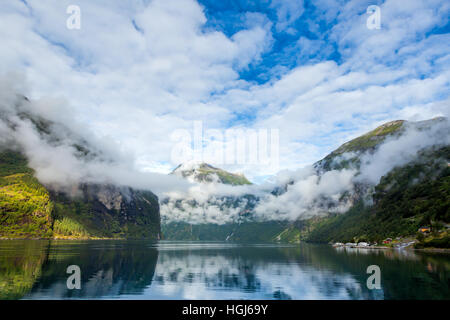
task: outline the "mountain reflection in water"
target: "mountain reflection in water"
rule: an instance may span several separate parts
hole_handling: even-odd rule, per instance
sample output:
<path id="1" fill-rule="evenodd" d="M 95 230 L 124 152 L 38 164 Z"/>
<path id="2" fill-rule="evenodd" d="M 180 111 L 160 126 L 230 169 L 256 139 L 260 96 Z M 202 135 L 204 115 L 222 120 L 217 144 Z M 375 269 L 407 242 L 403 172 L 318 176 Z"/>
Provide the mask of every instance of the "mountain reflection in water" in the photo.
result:
<path id="1" fill-rule="evenodd" d="M 265 245 L 204 242 L 167 242 L 152 243 L 145 241 L 77 241 L 9 240 L 0 242 L 0 299 L 64 299 L 68 298 L 87 299 L 284 299 L 450 299 L 450 255 L 399 250 L 336 249 L 326 245 Z M 66 285 L 67 275 L 66 270 L 69 265 L 78 265 L 81 270 L 81 290 L 69 290 Z M 366 272 L 368 265 L 378 265 L 381 270 L 381 290 L 369 290 L 365 284 L 369 276 Z"/>

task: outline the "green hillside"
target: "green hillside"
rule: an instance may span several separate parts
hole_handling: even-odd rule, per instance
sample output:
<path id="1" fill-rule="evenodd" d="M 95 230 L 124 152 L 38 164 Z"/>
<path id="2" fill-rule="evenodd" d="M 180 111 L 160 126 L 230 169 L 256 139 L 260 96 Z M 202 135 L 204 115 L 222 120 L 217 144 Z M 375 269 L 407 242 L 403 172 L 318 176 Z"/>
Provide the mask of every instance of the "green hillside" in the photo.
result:
<path id="1" fill-rule="evenodd" d="M 48 237 L 52 235 L 52 220 L 53 203 L 50 199 L 49 193 L 33 176 L 33 171 L 26 166 L 26 159 L 18 153 L 10 151 L 0 152 L 0 237 L 20 238 L 25 237 Z"/>
<path id="2" fill-rule="evenodd" d="M 37 280 L 42 274 L 42 268 L 48 256 L 46 250 L 49 246 L 48 241 L 23 241 L 17 240 L 15 241 L 3 241 L 2 245 L 3 249 L 0 258 L 0 300 L 9 300 L 20 299 L 32 289 Z"/>
<path id="3" fill-rule="evenodd" d="M 337 214 L 322 218 L 317 218 L 292 225 L 281 234 L 284 240 L 290 242 L 297 242 L 301 240 L 313 242 L 339 242 L 372 241 L 379 242 L 388 237 L 393 238 L 397 237 L 416 236 L 418 228 L 422 226 L 431 226 L 433 231 L 429 239 L 424 239 L 424 244 L 430 246 L 434 243 L 427 243 L 436 238 L 442 247 L 448 247 L 448 236 L 444 226 L 450 222 L 450 168 L 448 164 L 450 157 L 450 146 L 423 151 L 418 155 L 417 160 L 404 166 L 395 168 L 381 179 L 380 183 L 375 187 L 374 202 L 373 206 L 365 205 L 362 200 L 344 214 Z"/>
<path id="4" fill-rule="evenodd" d="M 359 167 L 360 161 L 358 156 L 364 152 L 368 152 L 372 151 L 388 137 L 393 136 L 400 135 L 404 127 L 405 121 L 402 120 L 392 121 L 382 125 L 371 131 L 363 135 L 345 143 L 314 165 L 326 171 L 331 170 L 339 170 L 350 166 Z M 352 156 L 335 161 L 338 157 L 346 153 Z"/>
<path id="5" fill-rule="evenodd" d="M 124 190 L 111 186 L 85 185 L 80 186 L 81 195 L 72 199 L 63 193 L 54 192 L 45 188 L 33 175 L 33 170 L 29 168 L 25 157 L 17 152 L 8 150 L 0 152 L 0 238 L 143 238 L 158 239 L 160 235 L 160 228 L 159 205 L 157 197 L 152 192 L 133 190 L 129 187 Z M 116 202 L 115 207 L 111 207 L 105 200 Z"/>
<path id="6" fill-rule="evenodd" d="M 254 222 L 228 223 L 220 225 L 211 223 L 207 224 L 191 224 L 184 222 L 173 222 L 162 225 L 162 232 L 165 240 L 185 240 L 196 241 L 200 240 L 211 241 L 255 242 L 271 242 L 276 241 L 276 236 L 288 226 L 288 222 L 276 222 L 270 221 L 268 222 Z"/>
<path id="7" fill-rule="evenodd" d="M 392 135 L 399 132 L 403 126 L 405 122 L 404 120 L 397 120 L 386 123 L 367 133 L 350 141 L 343 144 L 339 148 L 332 152 L 329 156 L 333 156 L 338 155 L 349 152 L 363 152 L 369 149 L 373 148 L 379 144 L 384 141 L 387 136 Z"/>

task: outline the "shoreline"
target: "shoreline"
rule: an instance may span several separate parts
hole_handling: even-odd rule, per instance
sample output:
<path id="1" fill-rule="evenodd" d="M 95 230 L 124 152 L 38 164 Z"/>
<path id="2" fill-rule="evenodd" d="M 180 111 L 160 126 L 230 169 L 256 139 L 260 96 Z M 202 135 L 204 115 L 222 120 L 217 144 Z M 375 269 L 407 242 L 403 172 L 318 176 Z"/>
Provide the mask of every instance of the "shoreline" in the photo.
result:
<path id="1" fill-rule="evenodd" d="M 417 251 L 428 252 L 442 253 L 446 253 L 450 254 L 450 248 L 426 248 L 418 249 L 412 248 L 411 250 Z"/>
<path id="2" fill-rule="evenodd" d="M 72 241 L 81 240 L 154 240 L 156 241 L 158 239 L 146 238 L 101 238 L 95 237 L 91 238 L 87 237 L 88 238 L 82 237 L 84 238 L 68 237 L 62 237 L 42 238 L 12 238 L 0 237 L 0 241 L 5 240 L 34 240 L 32 241 L 39 240 L 68 240 Z"/>
<path id="3" fill-rule="evenodd" d="M 411 247 L 412 246 L 402 247 L 398 247 L 376 246 L 344 246 L 346 245 L 340 246 L 334 246 L 332 245 L 333 248 L 342 248 L 363 249 L 380 249 L 384 250 L 388 249 L 397 250 L 403 250 L 416 251 L 429 252 L 446 253 L 450 253 L 450 248 L 423 248 L 419 249 Z"/>
<path id="4" fill-rule="evenodd" d="M 380 246 L 365 247 L 361 246 L 331 246 L 334 248 L 343 248 L 360 249 L 376 250 L 395 249 L 399 249 L 401 248 L 396 248 Z"/>
<path id="5" fill-rule="evenodd" d="M 375 246 L 354 246 L 338 245 L 340 246 L 330 245 L 334 248 L 346 248 L 357 249 L 380 250 L 389 250 L 387 249 L 396 250 L 400 250 L 417 251 L 424 252 L 445 253 L 450 254 L 450 248 L 423 248 L 417 249 L 410 246 L 402 247 Z M 95 240 L 99 241 L 102 240 L 119 240 L 123 241 L 144 240 L 159 241 L 158 239 L 144 238 L 107 238 L 89 237 L 85 238 L 67 237 L 38 238 L 14 238 L 0 237 L 0 241 L 11 240 L 30 240 L 34 241 L 39 240 L 66 240 L 73 241 L 80 240 L 78 241 Z M 179 240 L 182 241 L 190 241 L 188 240 Z M 324 243 L 318 243 L 324 245 Z M 281 242 L 277 244 L 282 244 Z"/>

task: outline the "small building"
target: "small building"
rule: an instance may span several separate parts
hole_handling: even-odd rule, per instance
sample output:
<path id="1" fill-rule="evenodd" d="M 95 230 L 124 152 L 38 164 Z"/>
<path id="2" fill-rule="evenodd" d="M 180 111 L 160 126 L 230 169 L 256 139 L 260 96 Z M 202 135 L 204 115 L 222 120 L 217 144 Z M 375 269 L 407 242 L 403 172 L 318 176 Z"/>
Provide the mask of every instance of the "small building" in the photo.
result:
<path id="1" fill-rule="evenodd" d="M 384 240 L 383 239 L 383 244 L 390 244 L 392 242 L 392 238 L 388 238 Z"/>
<path id="2" fill-rule="evenodd" d="M 365 242 L 359 242 L 358 245 L 360 247 L 365 247 L 369 246 L 369 243 Z"/>
<path id="3" fill-rule="evenodd" d="M 429 227 L 420 227 L 418 230 L 418 232 L 424 233 L 428 233 L 431 232 L 431 228 Z"/>

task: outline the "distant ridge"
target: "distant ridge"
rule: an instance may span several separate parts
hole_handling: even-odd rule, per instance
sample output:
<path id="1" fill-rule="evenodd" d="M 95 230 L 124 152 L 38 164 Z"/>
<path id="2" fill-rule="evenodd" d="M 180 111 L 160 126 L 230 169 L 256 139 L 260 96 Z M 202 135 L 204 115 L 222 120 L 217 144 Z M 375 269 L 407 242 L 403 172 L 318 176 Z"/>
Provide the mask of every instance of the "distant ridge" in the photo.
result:
<path id="1" fill-rule="evenodd" d="M 189 162 L 181 164 L 174 169 L 171 173 L 187 179 L 193 182 L 209 183 L 213 183 L 213 182 L 231 185 L 250 185 L 251 183 L 243 174 L 237 173 L 232 173 L 203 162 Z"/>

